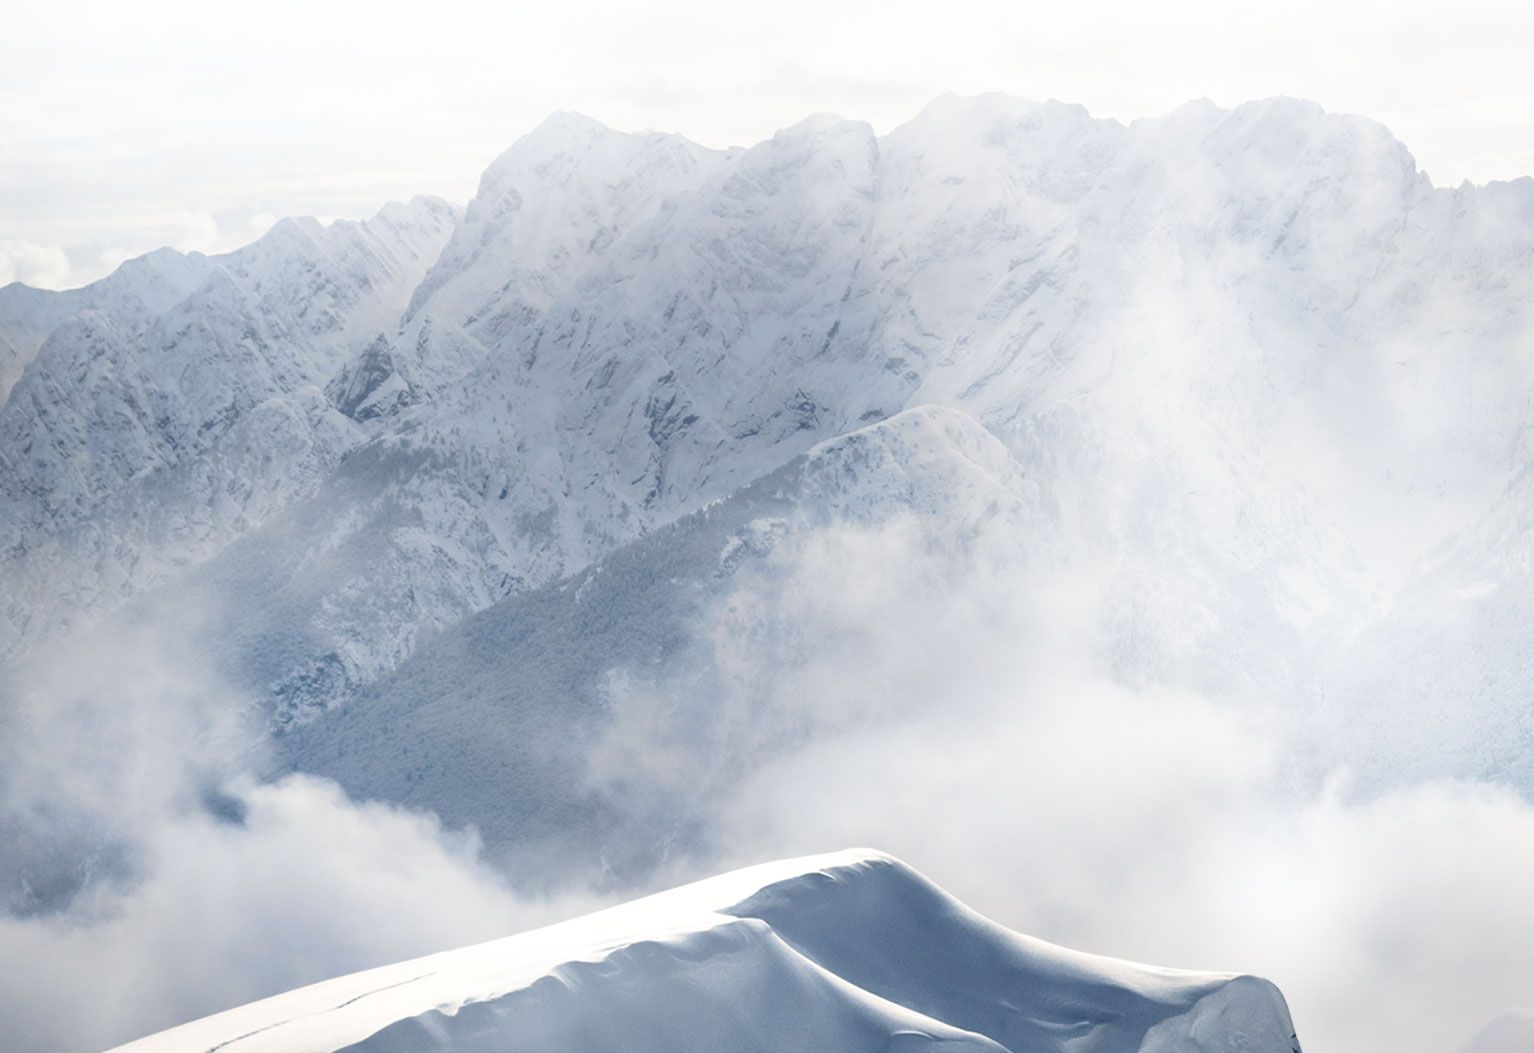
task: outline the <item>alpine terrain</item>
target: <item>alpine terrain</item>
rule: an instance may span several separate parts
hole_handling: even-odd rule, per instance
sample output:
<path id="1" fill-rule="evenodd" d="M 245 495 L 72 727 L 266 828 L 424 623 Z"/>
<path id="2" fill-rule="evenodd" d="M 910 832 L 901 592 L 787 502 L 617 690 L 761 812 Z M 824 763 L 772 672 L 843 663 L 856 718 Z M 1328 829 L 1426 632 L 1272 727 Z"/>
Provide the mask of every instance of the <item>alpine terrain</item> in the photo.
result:
<path id="1" fill-rule="evenodd" d="M 613 903 L 764 859 L 874 842 L 914 861 L 996 918 L 1092 950 L 1271 974 L 1335 1048 L 1448 1049 L 1515 1002 L 1534 976 L 1520 929 L 1489 921 L 1479 931 L 1514 962 L 1456 1002 L 1402 961 L 1447 962 L 1430 943 L 1393 944 L 1376 911 L 1437 918 L 1426 882 L 1456 860 L 1488 888 L 1475 910 L 1511 902 L 1525 856 L 1482 866 L 1479 845 L 1519 844 L 1534 780 L 1534 606 L 1534 180 L 1440 188 L 1382 124 L 1281 97 L 1224 110 L 1205 100 L 1125 125 L 1072 105 L 990 96 L 940 98 L 893 131 L 817 114 L 752 146 L 722 149 L 556 113 L 490 163 L 466 208 L 422 196 L 359 220 L 284 219 L 256 242 L 223 255 L 155 251 L 78 290 L 0 289 L 0 868 L 6 924 L 43 943 L 174 916 L 175 891 L 135 913 L 193 827 L 231 844 L 262 829 L 261 788 L 327 785 L 366 816 L 417 816 L 431 844 L 540 904 L 575 894 Z M 441 946 L 374 944 L 359 925 L 270 974 L 120 1007 L 91 1035 L 103 1046 L 292 987 L 301 989 L 164 1033 L 133 1049 L 990 1049 L 1071 1051 L 1296 1050 L 1285 1002 L 1267 981 L 1149 969 L 1056 949 L 984 922 L 891 857 L 863 853 L 751 868 L 522 936 L 327 980 Z M 1379 878 L 1422 883 L 1378 893 L 1367 837 L 1419 851 L 1409 831 L 1434 822 L 1479 840 Z M 1316 915 L 1312 929 L 1238 906 L 1246 881 Z M 1340 992 L 1375 982 L 1407 1007 L 1360 1009 Z M 1345 868 L 1357 899 L 1308 893 Z M 291 906 L 274 884 L 252 882 L 259 904 Z M 500 921 L 470 909 L 461 943 Z M 1261 960 L 1232 960 L 1249 925 Z M 1254 831 L 1290 840 L 1263 856 Z M 281 820 L 319 822 L 332 802 Z"/>

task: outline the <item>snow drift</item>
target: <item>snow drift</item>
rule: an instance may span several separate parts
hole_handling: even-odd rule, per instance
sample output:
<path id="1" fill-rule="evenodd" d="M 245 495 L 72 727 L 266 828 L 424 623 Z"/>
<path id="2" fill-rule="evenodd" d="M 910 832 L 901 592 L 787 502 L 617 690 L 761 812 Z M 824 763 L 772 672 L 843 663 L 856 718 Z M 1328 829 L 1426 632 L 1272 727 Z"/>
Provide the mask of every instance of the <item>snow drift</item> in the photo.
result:
<path id="1" fill-rule="evenodd" d="M 1072 951 L 1005 930 L 976 914 L 895 858 L 866 849 L 753 866 L 532 932 L 330 980 L 193 1022 L 119 1048 L 124 1053 L 301 1051 L 558 1050 L 654 1050 L 1023 1051 L 1245 1051 L 1299 1053 L 1284 998 L 1272 984 L 1257 978 L 1151 968 Z"/>

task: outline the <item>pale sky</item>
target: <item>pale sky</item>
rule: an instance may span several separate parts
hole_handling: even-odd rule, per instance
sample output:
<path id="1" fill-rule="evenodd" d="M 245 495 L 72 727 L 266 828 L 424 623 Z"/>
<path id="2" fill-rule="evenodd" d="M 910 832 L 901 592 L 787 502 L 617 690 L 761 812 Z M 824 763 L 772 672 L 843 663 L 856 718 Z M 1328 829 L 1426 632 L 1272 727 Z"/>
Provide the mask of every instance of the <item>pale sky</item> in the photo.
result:
<path id="1" fill-rule="evenodd" d="M 123 258 L 163 245 L 211 251 L 246 243 L 282 215 L 362 216 L 387 200 L 427 192 L 466 202 L 485 163 L 553 110 L 576 109 L 624 130 L 664 128 L 712 145 L 750 144 L 812 112 L 832 111 L 889 130 L 940 93 L 993 91 L 1083 103 L 1096 115 L 1126 119 L 1159 115 L 1195 97 L 1227 105 L 1278 94 L 1312 98 L 1332 110 L 1364 114 L 1387 123 L 1439 185 L 1534 174 L 1534 4 L 1498 0 L 1365 2 L 1314 0 L 1253 6 L 1204 0 L 1028 2 L 869 0 L 684 0 L 544 2 L 277 0 L 252 5 L 183 0 L 7 2 L 0 35 L 0 279 L 62 288 L 98 277 Z"/>

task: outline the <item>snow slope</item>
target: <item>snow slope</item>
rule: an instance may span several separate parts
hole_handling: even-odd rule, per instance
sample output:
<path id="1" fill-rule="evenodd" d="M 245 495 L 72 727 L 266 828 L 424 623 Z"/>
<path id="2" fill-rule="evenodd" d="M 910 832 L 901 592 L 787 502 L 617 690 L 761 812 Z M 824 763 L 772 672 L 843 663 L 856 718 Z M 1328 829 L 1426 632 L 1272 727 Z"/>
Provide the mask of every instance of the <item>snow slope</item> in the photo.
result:
<path id="1" fill-rule="evenodd" d="M 451 823 L 475 825 L 497 857 L 511 862 L 522 881 L 569 879 L 602 871 L 623 884 L 643 881 L 666 853 L 690 846 L 686 815 L 695 784 L 680 795 L 632 786 L 626 792 L 593 784 L 588 771 L 592 755 L 616 718 L 611 681 L 629 667 L 650 670 L 689 665 L 720 625 L 709 615 L 743 581 L 774 572 L 774 556 L 829 529 L 872 528 L 910 520 L 939 566 L 960 565 L 979 547 L 1009 537 L 1026 538 L 1036 558 L 1046 558 L 1041 495 L 998 440 L 963 412 L 923 406 L 826 442 L 723 499 L 619 549 L 566 581 L 509 597 L 425 642 L 398 669 L 345 704 L 286 729 L 276 744 L 283 766 L 336 778 L 353 796 L 398 801 L 431 809 Z M 740 778 L 782 743 L 771 729 L 792 724 L 786 715 L 764 712 L 752 724 L 697 747 Z M 674 699 L 700 729 L 719 721 L 718 702 L 740 685 L 690 682 Z M 765 625 L 741 641 L 742 648 L 792 646 L 793 635 Z M 779 655 L 783 679 L 806 660 L 802 652 Z"/>
<path id="2" fill-rule="evenodd" d="M 60 323 L 87 310 L 113 317 L 122 327 L 137 328 L 190 293 L 206 276 L 214 264 L 200 253 L 183 254 L 167 248 L 125 261 L 109 276 L 84 288 L 59 292 L 32 288 L 17 282 L 0 289 L 0 406 L 48 336 Z"/>
<path id="3" fill-rule="evenodd" d="M 689 196 L 618 238 L 522 338 L 517 355 L 494 354 L 341 472 L 356 488 L 348 528 L 385 546 L 332 612 L 348 676 L 366 681 L 410 651 L 419 629 L 440 627 L 496 598 L 569 575 L 637 536 L 733 491 L 822 441 L 915 405 L 939 404 L 968 410 L 1059 496 L 1060 523 L 1145 566 L 1178 559 L 1196 583 L 1193 602 L 1216 602 L 1233 576 L 1268 594 L 1300 623 L 1318 618 L 1370 588 L 1391 589 L 1414 556 L 1486 507 L 1516 468 L 1528 403 L 1530 188 L 1433 189 L 1380 126 L 1281 100 L 1224 111 L 1198 106 L 1126 129 L 1072 107 L 985 98 L 944 101 L 882 140 L 861 123 L 814 117 L 726 161 Z M 407 583 L 419 596 L 428 580 L 443 594 L 394 625 L 373 618 Z"/>
<path id="4" fill-rule="evenodd" d="M 1070 951 L 1005 930 L 970 911 L 898 860 L 875 852 L 855 850 L 750 867 L 533 932 L 331 980 L 190 1023 L 118 1048 L 125 1053 L 226 1050 L 230 1053 L 451 1050 L 540 1051 L 619 1049 L 635 1051 L 834 1049 L 840 1051 L 952 1050 L 1179 1053 L 1297 1053 L 1299 1046 L 1282 996 L 1271 984 L 1255 978 L 1157 969 Z"/>
<path id="5" fill-rule="evenodd" d="M 519 140 L 488 167 L 460 225 L 413 293 L 390 351 L 394 374 L 413 399 L 428 398 L 493 354 L 517 360 L 548 306 L 571 291 L 578 279 L 622 235 L 697 187 L 728 155 L 699 146 L 679 136 L 657 133 L 623 134 L 578 114 L 558 113 Z"/>
<path id="6" fill-rule="evenodd" d="M 282 220 L 261 240 L 222 257 L 144 257 L 79 292 L 93 308 L 75 313 L 51 332 L 0 410 L 0 541 L 7 552 L 0 652 L 11 652 L 204 558 L 287 503 L 313 492 L 346 450 L 367 439 L 361 428 L 325 399 L 322 389 L 351 349 L 390 326 L 456 222 L 456 210 L 439 200 L 420 198 L 407 205 L 388 205 L 370 220 L 322 226 L 314 220 Z M 121 284 L 153 265 L 198 279 L 190 289 L 152 304 L 146 294 L 121 292 Z"/>

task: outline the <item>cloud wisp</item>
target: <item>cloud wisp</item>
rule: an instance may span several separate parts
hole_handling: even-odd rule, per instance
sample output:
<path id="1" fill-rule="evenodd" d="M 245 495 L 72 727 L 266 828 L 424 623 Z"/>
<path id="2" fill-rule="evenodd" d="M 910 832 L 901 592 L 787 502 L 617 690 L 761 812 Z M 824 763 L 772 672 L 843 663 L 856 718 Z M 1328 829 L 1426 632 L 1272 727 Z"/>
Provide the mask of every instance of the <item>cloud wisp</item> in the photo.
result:
<path id="1" fill-rule="evenodd" d="M 481 860 L 477 834 L 446 829 L 431 814 L 349 799 L 332 781 L 304 776 L 258 782 L 263 743 L 238 695 L 178 643 L 170 628 L 150 624 L 126 632 L 102 630 L 46 650 L 9 675 L 0 696 L 0 865 L 14 878 L 0 926 L 0 1010 L 16 1049 L 97 1050 L 215 1011 L 340 974 L 512 933 L 591 908 L 593 898 L 527 898 Z"/>

